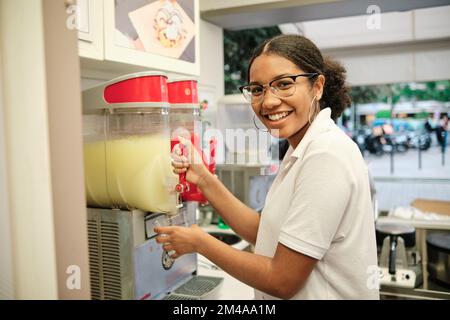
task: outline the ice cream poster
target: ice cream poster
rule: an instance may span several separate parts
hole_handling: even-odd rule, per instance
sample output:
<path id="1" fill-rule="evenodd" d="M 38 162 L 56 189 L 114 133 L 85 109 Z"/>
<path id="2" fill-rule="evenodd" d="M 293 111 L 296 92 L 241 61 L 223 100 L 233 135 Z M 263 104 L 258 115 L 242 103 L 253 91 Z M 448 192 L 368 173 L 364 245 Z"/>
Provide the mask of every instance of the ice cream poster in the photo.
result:
<path id="1" fill-rule="evenodd" d="M 186 61 L 195 63 L 195 35 L 194 0 L 115 0 L 115 16 L 116 26 L 115 41 L 117 45 Z"/>

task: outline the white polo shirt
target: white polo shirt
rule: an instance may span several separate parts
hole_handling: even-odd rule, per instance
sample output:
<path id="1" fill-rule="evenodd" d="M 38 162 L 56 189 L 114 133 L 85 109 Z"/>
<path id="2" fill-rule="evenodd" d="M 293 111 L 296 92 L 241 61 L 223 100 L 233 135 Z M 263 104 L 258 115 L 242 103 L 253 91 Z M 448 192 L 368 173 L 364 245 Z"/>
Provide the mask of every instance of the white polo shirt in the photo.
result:
<path id="1" fill-rule="evenodd" d="M 262 213 L 256 242 L 255 253 L 272 258 L 279 243 L 305 255 L 315 258 L 318 262 L 303 287 L 292 299 L 379 299 L 379 290 L 373 286 L 374 269 L 377 265 L 377 254 L 373 211 L 371 203 L 368 169 L 357 146 L 331 119 L 331 110 L 327 108 L 320 112 L 295 150 L 290 147 L 281 165 L 277 176 L 267 196 L 265 208 Z M 268 294 L 255 290 L 255 299 L 277 299 Z"/>

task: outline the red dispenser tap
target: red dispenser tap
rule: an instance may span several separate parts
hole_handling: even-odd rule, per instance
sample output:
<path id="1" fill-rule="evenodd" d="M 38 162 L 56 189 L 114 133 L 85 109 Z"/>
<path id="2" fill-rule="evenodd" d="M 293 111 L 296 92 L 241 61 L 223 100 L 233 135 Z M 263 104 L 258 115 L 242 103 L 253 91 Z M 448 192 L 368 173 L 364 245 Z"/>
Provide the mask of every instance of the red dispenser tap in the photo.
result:
<path id="1" fill-rule="evenodd" d="M 186 173 L 180 173 L 179 176 L 179 182 L 175 188 L 176 192 L 180 193 L 183 201 L 195 201 L 201 204 L 206 204 L 209 202 L 207 200 L 195 184 L 189 183 L 186 179 Z M 215 138 L 210 139 L 210 158 L 208 163 L 203 152 L 199 147 L 196 139 L 192 136 L 191 141 L 196 151 L 202 155 L 202 160 L 204 164 L 212 174 L 215 174 L 216 164 L 215 158 L 216 156 L 216 149 L 217 143 Z M 187 156 L 188 153 L 185 145 L 180 144 L 183 156 Z M 171 149 L 173 150 L 176 145 L 181 142 L 178 140 L 171 140 Z"/>
<path id="2" fill-rule="evenodd" d="M 181 193 L 188 192 L 189 190 L 189 184 L 186 179 L 186 173 L 183 173 L 179 174 L 179 182 L 176 186 L 175 188 L 176 192 Z M 178 140 L 172 140 L 172 145 L 171 147 L 172 151 L 175 146 L 175 145 L 179 144 L 181 149 L 181 156 L 186 156 L 188 155 L 187 148 L 185 145 L 181 144 L 180 145 Z"/>

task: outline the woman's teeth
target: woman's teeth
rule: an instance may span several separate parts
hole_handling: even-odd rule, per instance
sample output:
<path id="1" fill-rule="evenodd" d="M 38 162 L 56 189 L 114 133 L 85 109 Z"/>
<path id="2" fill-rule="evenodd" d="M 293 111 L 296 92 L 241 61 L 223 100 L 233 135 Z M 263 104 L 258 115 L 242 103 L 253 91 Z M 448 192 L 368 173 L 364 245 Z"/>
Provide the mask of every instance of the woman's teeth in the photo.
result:
<path id="1" fill-rule="evenodd" d="M 290 112 L 282 112 L 280 113 L 267 115 L 268 118 L 272 121 L 276 121 L 281 119 L 284 118 L 290 114 Z"/>

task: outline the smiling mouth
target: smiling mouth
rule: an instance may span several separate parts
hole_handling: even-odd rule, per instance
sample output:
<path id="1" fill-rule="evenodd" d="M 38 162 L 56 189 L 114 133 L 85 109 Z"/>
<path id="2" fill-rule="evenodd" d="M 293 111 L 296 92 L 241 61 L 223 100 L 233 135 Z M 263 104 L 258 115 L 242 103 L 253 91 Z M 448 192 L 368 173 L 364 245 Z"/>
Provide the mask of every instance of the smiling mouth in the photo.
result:
<path id="1" fill-rule="evenodd" d="M 293 111 L 287 111 L 285 112 L 281 112 L 273 114 L 268 115 L 264 115 L 264 118 L 270 121 L 275 122 L 283 119 L 290 115 Z"/>

